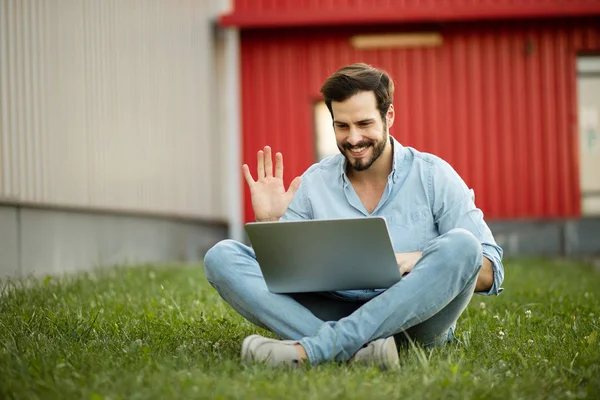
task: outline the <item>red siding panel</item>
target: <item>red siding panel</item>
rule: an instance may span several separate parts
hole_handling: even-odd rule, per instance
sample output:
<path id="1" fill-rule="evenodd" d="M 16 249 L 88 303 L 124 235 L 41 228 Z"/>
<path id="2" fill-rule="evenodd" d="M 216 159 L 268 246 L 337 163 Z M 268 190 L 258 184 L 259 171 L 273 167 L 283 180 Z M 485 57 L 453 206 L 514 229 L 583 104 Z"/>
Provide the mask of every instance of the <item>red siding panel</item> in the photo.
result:
<path id="1" fill-rule="evenodd" d="M 469 20 L 475 21 L 497 19 L 536 18 L 579 16 L 600 14 L 600 0 L 303 0 L 235 0 L 235 11 L 220 18 L 221 24 L 250 28 L 296 26 L 331 26 L 404 22 L 464 21 Z"/>
<path id="2" fill-rule="evenodd" d="M 357 30 L 299 30 L 279 31 L 276 37 L 268 31 L 242 31 L 243 161 L 254 167 L 257 150 L 268 144 L 285 155 L 286 184 L 315 161 L 315 146 L 313 134 L 313 104 L 320 99 L 319 88 L 323 81 L 341 65 L 361 61 L 386 69 L 396 81 L 395 105 L 397 116 L 390 133 L 405 145 L 436 154 L 450 162 L 476 192 L 478 204 L 489 218 L 553 218 L 574 217 L 580 214 L 575 60 L 577 52 L 600 52 L 600 24 L 598 20 L 580 20 L 571 22 L 497 23 L 490 25 L 446 25 L 441 32 L 444 40 L 443 46 L 437 48 L 357 50 L 350 47 L 349 38 Z M 247 221 L 253 218 L 248 192 L 245 188 L 245 213 Z"/>

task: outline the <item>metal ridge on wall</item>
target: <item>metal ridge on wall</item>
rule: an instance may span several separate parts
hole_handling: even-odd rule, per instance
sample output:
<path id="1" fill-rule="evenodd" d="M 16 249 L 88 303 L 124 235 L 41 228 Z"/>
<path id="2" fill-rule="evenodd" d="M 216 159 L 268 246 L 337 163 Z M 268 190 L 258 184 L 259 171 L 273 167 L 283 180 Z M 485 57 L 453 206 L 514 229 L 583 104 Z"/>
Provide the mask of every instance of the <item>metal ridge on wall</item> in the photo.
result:
<path id="1" fill-rule="evenodd" d="M 492 2 L 488 0 L 360 0 L 353 1 L 341 0 L 305 1 L 287 0 L 280 1 L 258 0 L 236 0 L 234 11 L 220 17 L 219 21 L 222 26 L 236 26 L 242 28 L 270 28 L 281 27 L 355 25 L 427 22 L 465 21 L 512 19 L 525 19 L 586 16 L 600 15 L 600 0 L 538 0 L 534 1 L 512 0 L 497 0 Z"/>

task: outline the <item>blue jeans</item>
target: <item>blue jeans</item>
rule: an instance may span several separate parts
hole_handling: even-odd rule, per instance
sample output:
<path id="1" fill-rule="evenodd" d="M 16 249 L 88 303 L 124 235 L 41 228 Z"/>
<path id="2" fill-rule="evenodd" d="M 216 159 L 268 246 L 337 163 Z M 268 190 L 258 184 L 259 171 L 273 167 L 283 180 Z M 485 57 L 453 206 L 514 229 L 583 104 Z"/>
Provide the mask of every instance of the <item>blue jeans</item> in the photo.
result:
<path id="1" fill-rule="evenodd" d="M 393 286 L 386 290 L 358 290 L 290 295 L 269 292 L 254 253 L 250 247 L 231 240 L 225 240 L 217 244 L 207 252 L 204 260 L 207 279 L 225 301 L 249 321 L 274 333 L 282 339 L 299 340 L 313 365 L 332 360 L 347 361 L 365 344 L 377 339 L 395 335 L 399 340 L 409 338 L 426 346 L 438 345 L 452 339 L 457 320 L 464 310 L 473 295 L 478 273 L 482 264 L 482 248 L 480 243 L 468 230 L 454 229 L 428 243 L 421 258 L 410 273 Z"/>

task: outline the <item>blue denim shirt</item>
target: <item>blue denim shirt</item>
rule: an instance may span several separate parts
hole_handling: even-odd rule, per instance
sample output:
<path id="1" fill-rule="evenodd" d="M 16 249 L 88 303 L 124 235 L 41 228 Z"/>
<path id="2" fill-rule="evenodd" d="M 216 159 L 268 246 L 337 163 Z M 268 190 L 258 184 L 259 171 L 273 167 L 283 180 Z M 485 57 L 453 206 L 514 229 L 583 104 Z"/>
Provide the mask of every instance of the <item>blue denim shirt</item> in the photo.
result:
<path id="1" fill-rule="evenodd" d="M 302 182 L 282 220 L 353 218 L 368 216 L 380 216 L 386 219 L 395 252 L 422 251 L 432 239 L 455 228 L 464 228 L 471 232 L 482 244 L 483 254 L 493 263 L 494 281 L 492 288 L 487 292 L 478 292 L 485 295 L 498 294 L 502 291 L 500 286 L 504 278 L 504 268 L 501 260 L 503 251 L 496 243 L 490 230 L 484 221 L 482 211 L 474 205 L 474 191 L 469 189 L 462 179 L 448 163 L 433 155 L 421 152 L 409 147 L 404 147 L 392 137 L 394 150 L 393 167 L 381 199 L 375 210 L 369 214 L 354 190 L 346 174 L 346 161 L 343 155 L 339 154 L 325 159 L 309 168 L 302 176 Z"/>

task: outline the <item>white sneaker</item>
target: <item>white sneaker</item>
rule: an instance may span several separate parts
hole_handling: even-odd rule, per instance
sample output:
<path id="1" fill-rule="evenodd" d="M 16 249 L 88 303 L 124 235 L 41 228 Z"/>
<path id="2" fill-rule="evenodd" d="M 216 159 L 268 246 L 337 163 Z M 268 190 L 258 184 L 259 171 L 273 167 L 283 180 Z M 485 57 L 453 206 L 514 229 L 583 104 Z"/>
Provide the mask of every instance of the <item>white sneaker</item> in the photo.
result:
<path id="1" fill-rule="evenodd" d="M 243 342 L 241 352 L 241 356 L 242 362 L 249 364 L 259 362 L 273 367 L 280 366 L 288 366 L 293 367 L 298 366 L 298 352 L 295 346 L 298 342 L 294 341 L 282 341 L 268 338 L 257 335 L 250 335 Z"/>
<path id="2" fill-rule="evenodd" d="M 372 366 L 373 365 L 383 369 L 391 369 L 399 367 L 399 357 L 397 348 L 395 342 L 394 337 L 390 337 L 386 338 L 380 339 L 371 342 L 365 347 L 358 351 L 351 360 L 351 363 L 355 363 L 359 364 Z"/>

